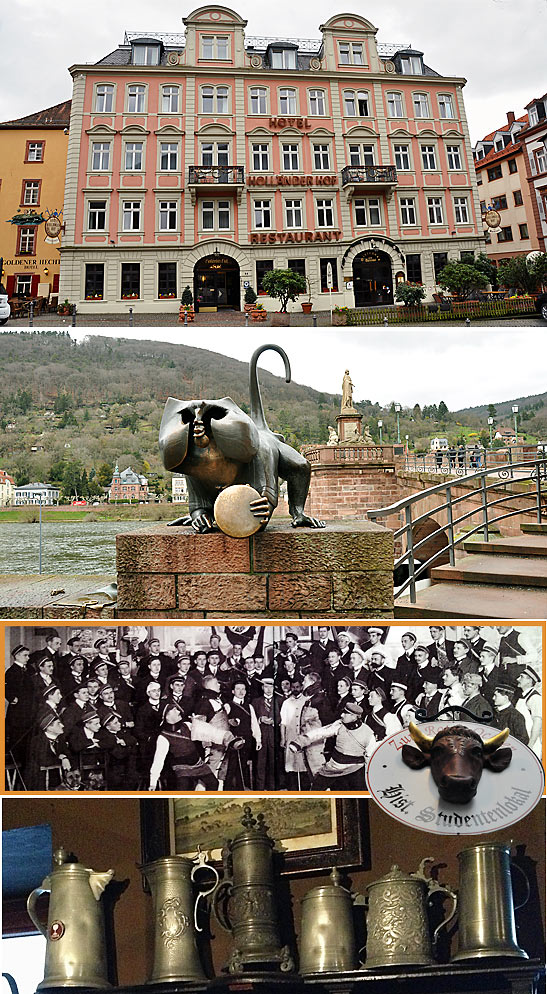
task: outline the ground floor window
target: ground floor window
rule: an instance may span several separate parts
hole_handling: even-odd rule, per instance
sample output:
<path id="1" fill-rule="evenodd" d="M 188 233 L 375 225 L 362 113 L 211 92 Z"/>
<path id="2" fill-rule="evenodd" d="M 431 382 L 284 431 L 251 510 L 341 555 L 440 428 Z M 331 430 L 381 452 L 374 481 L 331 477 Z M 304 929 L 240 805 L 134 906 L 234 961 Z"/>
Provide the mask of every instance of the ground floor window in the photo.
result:
<path id="1" fill-rule="evenodd" d="M 305 278 L 306 276 L 306 270 L 305 259 L 288 259 L 288 269 L 292 270 Z"/>
<path id="2" fill-rule="evenodd" d="M 438 253 L 434 253 L 433 256 L 434 266 L 435 280 L 437 283 L 440 273 L 447 263 L 448 261 L 448 254 L 445 252 Z"/>
<path id="3" fill-rule="evenodd" d="M 86 264 L 85 271 L 85 299 L 103 299 L 104 293 L 104 264 Z"/>
<path id="4" fill-rule="evenodd" d="M 406 256 L 406 261 L 407 279 L 412 282 L 422 283 L 422 275 L 421 258 L 420 254 L 410 254 Z"/>
<path id="5" fill-rule="evenodd" d="M 337 258 L 327 258 L 323 259 L 320 259 L 320 272 L 321 292 L 328 292 L 327 279 L 327 275 L 328 265 L 330 264 L 332 268 L 333 291 L 338 291 L 338 273 Z"/>
<path id="6" fill-rule="evenodd" d="M 18 296 L 30 296 L 32 288 L 32 276 L 27 274 L 16 276 L 15 293 Z"/>
<path id="7" fill-rule="evenodd" d="M 177 266 L 176 262 L 164 262 L 158 264 L 158 298 L 174 298 L 177 294 Z"/>
<path id="8" fill-rule="evenodd" d="M 257 260 L 256 265 L 256 273 L 257 293 L 266 293 L 262 288 L 262 280 L 265 275 L 274 268 L 273 260 Z"/>
<path id="9" fill-rule="evenodd" d="M 137 298 L 140 296 L 140 263 L 122 263 L 121 268 L 121 296 L 126 299 Z"/>
<path id="10" fill-rule="evenodd" d="M 462 263 L 464 263 L 472 265 L 475 260 L 475 256 L 473 251 L 467 251 L 463 250 L 460 254 L 460 258 Z"/>

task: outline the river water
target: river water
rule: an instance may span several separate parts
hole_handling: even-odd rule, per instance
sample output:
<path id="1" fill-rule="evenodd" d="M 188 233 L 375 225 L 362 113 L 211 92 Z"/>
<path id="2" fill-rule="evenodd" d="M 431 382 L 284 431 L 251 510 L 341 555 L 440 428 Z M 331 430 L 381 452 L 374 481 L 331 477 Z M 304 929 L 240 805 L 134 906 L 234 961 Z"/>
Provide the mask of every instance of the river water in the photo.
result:
<path id="1" fill-rule="evenodd" d="M 147 523 L 142 521 L 108 522 L 87 522 L 81 521 L 42 522 L 42 573 L 78 575 L 109 573 L 116 577 L 115 542 L 117 534 L 143 528 Z M 0 523 L 0 573 L 26 574 L 39 573 L 39 523 L 7 523 Z"/>

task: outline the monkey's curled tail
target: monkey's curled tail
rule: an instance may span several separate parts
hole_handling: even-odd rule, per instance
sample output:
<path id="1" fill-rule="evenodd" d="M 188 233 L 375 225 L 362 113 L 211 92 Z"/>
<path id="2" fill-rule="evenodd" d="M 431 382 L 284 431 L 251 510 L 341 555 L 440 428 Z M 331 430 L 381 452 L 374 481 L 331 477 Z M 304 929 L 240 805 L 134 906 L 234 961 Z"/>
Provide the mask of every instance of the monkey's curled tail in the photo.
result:
<path id="1" fill-rule="evenodd" d="M 276 351 L 283 359 L 285 367 L 285 378 L 287 383 L 291 383 L 291 372 L 290 363 L 287 355 L 283 349 L 279 346 L 274 344 L 266 344 L 257 348 L 251 357 L 249 369 L 249 389 L 251 409 L 251 418 L 259 428 L 269 429 L 265 418 L 260 390 L 257 373 L 257 363 L 258 359 L 262 353 L 268 350 Z"/>

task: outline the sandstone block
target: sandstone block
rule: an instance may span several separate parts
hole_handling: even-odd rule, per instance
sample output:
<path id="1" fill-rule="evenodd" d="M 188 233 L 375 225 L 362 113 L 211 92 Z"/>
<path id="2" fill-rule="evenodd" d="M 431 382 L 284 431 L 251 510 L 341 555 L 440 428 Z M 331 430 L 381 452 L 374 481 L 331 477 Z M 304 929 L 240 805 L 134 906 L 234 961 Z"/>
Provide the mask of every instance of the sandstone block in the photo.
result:
<path id="1" fill-rule="evenodd" d="M 357 618 L 361 612 L 373 610 L 391 610 L 393 603 L 393 576 L 392 571 L 386 572 L 335 573 L 333 577 L 333 600 L 334 610 L 346 613 L 352 610 Z"/>
<path id="2" fill-rule="evenodd" d="M 271 611 L 278 612 L 280 617 L 285 616 L 286 610 L 306 611 L 311 605 L 317 610 L 324 609 L 330 611 L 332 597 L 330 576 L 323 574 L 276 574 L 271 574 L 269 582 L 268 605 Z"/>
<path id="3" fill-rule="evenodd" d="M 216 574 L 202 575 L 178 575 L 177 580 L 177 605 L 179 609 L 192 611 L 196 610 L 229 612 L 234 611 L 249 617 L 252 612 L 267 609 L 267 577 L 248 574 Z"/>
<path id="4" fill-rule="evenodd" d="M 229 538 L 221 532 L 197 536 L 186 528 L 170 528 L 165 525 L 158 525 L 134 532 L 119 534 L 116 539 L 117 557 L 117 569 L 119 573 L 135 572 L 146 573 L 217 573 L 221 562 L 224 572 L 239 572 L 248 570 L 250 565 L 248 540 Z"/>
<path id="5" fill-rule="evenodd" d="M 118 574 L 118 610 L 142 611 L 149 614 L 156 611 L 176 608 L 175 575 L 125 573 L 127 574 Z"/>

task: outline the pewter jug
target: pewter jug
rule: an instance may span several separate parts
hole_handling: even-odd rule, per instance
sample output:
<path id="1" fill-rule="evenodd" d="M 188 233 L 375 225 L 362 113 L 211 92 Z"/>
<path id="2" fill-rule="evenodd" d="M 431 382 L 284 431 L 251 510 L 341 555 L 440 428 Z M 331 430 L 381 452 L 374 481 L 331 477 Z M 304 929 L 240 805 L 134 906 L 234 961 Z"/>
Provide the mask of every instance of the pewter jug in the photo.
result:
<path id="1" fill-rule="evenodd" d="M 355 936 L 352 913 L 353 906 L 352 895 L 348 890 L 340 885 L 340 875 L 335 867 L 330 876 L 332 883 L 314 888 L 307 893 L 302 901 L 302 910 L 300 948 L 300 972 L 305 975 L 332 971 L 354 970 L 357 962 Z"/>
<path id="2" fill-rule="evenodd" d="M 275 897 L 275 879 L 273 861 L 273 841 L 268 834 L 263 814 L 253 817 L 249 806 L 245 806 L 242 820 L 243 830 L 232 840 L 228 840 L 227 845 L 223 851 L 225 875 L 213 898 L 213 912 L 220 926 L 233 934 L 234 948 L 225 969 L 231 973 L 239 973 L 249 969 L 271 971 L 275 970 L 294 971 L 294 962 L 287 946 L 281 946 L 279 932 L 277 907 Z"/>
<path id="3" fill-rule="evenodd" d="M 111 986 L 107 978 L 107 968 L 104 927 L 104 916 L 101 895 L 114 874 L 114 870 L 98 873 L 78 863 L 76 858 L 60 848 L 53 853 L 54 869 L 30 895 L 27 902 L 27 911 L 33 922 L 47 940 L 44 977 L 37 990 L 60 986 L 106 988 Z M 40 895 L 50 893 L 47 929 L 37 916 L 36 903 Z"/>
<path id="4" fill-rule="evenodd" d="M 164 857 L 141 867 L 141 871 L 149 885 L 153 902 L 154 928 L 154 961 L 149 983 L 177 981 L 207 980 L 200 961 L 196 940 L 196 932 L 201 930 L 197 923 L 197 912 L 199 901 L 213 891 L 220 878 L 215 868 L 206 861 L 205 855 L 200 852 L 194 860 L 180 856 Z M 194 902 L 193 887 L 197 871 L 205 868 L 211 870 L 215 879 L 209 890 L 200 890 Z"/>
<path id="5" fill-rule="evenodd" d="M 460 864 L 459 909 L 458 917 L 459 947 L 453 959 L 460 960 L 473 958 L 498 957 L 529 958 L 517 944 L 511 876 L 511 866 L 520 871 L 526 883 L 527 894 L 520 907 L 529 899 L 529 883 L 523 871 L 511 861 L 510 845 L 483 843 L 465 849 L 458 854 Z"/>
<path id="6" fill-rule="evenodd" d="M 368 902 L 366 956 L 365 968 L 398 965 L 428 965 L 434 962 L 433 955 L 440 930 L 454 918 L 457 902 L 456 894 L 450 887 L 440 885 L 434 880 L 425 876 L 425 864 L 434 862 L 433 858 L 429 857 L 421 861 L 418 872 L 407 874 L 394 864 L 388 874 L 367 886 Z M 452 907 L 449 915 L 435 930 L 431 941 L 427 904 L 435 893 L 443 893 L 452 900 Z"/>

